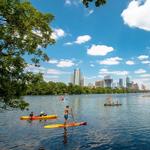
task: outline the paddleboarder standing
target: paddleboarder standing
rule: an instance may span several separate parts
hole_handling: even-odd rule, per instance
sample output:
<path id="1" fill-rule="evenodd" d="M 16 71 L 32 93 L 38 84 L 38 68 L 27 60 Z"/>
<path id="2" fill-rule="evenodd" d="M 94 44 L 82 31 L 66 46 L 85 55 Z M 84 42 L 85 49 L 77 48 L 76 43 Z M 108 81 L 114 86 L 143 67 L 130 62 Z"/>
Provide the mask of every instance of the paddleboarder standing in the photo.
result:
<path id="1" fill-rule="evenodd" d="M 66 124 L 68 119 L 69 112 L 70 110 L 69 109 L 69 105 L 67 105 L 64 110 L 64 120 L 65 118 L 64 124 Z"/>

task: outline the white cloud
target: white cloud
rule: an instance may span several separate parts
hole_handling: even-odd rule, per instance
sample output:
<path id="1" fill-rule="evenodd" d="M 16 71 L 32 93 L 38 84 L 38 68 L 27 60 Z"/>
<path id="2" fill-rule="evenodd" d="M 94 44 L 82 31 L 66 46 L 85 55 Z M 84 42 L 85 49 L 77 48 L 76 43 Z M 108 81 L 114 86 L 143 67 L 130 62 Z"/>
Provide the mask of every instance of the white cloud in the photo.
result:
<path id="1" fill-rule="evenodd" d="M 65 4 L 67 5 L 71 5 L 71 0 L 65 0 Z"/>
<path id="2" fill-rule="evenodd" d="M 139 61 L 140 60 L 144 60 L 149 58 L 149 56 L 147 55 L 142 55 L 138 56 Z"/>
<path id="3" fill-rule="evenodd" d="M 42 76 L 46 79 L 55 79 L 60 77 L 57 75 L 44 75 Z"/>
<path id="4" fill-rule="evenodd" d="M 124 76 L 129 74 L 129 72 L 127 71 L 115 71 L 111 72 L 112 74 L 117 75 Z"/>
<path id="5" fill-rule="evenodd" d="M 59 76 L 55 75 L 43 75 L 44 80 L 47 82 L 51 81 L 54 82 L 59 82 Z"/>
<path id="6" fill-rule="evenodd" d="M 108 58 L 99 62 L 100 64 L 107 65 L 118 65 L 122 59 L 123 58 L 117 57 L 111 57 L 113 58 Z"/>
<path id="7" fill-rule="evenodd" d="M 53 69 L 48 69 L 47 72 L 47 74 L 59 75 L 63 73 L 59 70 Z"/>
<path id="8" fill-rule="evenodd" d="M 47 68 L 41 67 L 36 67 L 36 66 L 32 64 L 28 64 L 26 68 L 25 69 L 26 72 L 41 73 L 45 73 L 46 69 Z"/>
<path id="9" fill-rule="evenodd" d="M 75 63 L 71 60 L 65 59 L 67 60 L 60 60 L 57 65 L 57 67 L 71 67 L 75 65 Z"/>
<path id="10" fill-rule="evenodd" d="M 51 38 L 55 39 L 56 40 L 59 38 L 64 37 L 66 34 L 64 30 L 60 28 L 57 28 L 53 29 L 53 34 L 52 32 Z"/>
<path id="11" fill-rule="evenodd" d="M 91 36 L 89 35 L 80 35 L 82 36 L 78 36 L 75 41 L 71 42 L 67 42 L 63 45 L 69 45 L 78 44 L 82 44 L 87 42 L 91 40 Z"/>
<path id="12" fill-rule="evenodd" d="M 150 31 L 150 0 L 144 0 L 146 1 L 140 0 L 132 0 L 129 4 L 127 8 L 124 10 L 123 11 L 121 15 L 123 19 L 125 24 L 126 24 L 130 27 L 134 27 L 148 31 Z"/>
<path id="13" fill-rule="evenodd" d="M 94 11 L 95 10 L 91 9 L 89 10 L 88 11 L 87 16 L 88 16 L 94 13 Z"/>
<path id="14" fill-rule="evenodd" d="M 108 71 L 108 69 L 100 69 L 99 74 L 104 76 L 105 75 L 112 75 L 110 74 L 115 75 L 122 76 L 130 74 L 129 73 L 129 72 L 124 70 L 122 71 Z"/>
<path id="15" fill-rule="evenodd" d="M 88 55 L 99 56 L 103 56 L 107 55 L 107 53 L 111 52 L 115 49 L 112 47 L 111 47 L 104 45 L 95 45 L 93 44 L 88 50 L 87 48 L 87 53 Z"/>
<path id="16" fill-rule="evenodd" d="M 140 75 L 140 77 L 145 77 L 143 78 L 150 77 L 150 74 L 144 74 Z"/>
<path id="17" fill-rule="evenodd" d="M 85 76 L 84 79 L 88 80 L 92 80 L 97 78 L 97 76 L 93 76 L 89 77 Z"/>
<path id="18" fill-rule="evenodd" d="M 92 67 L 96 66 L 94 64 L 90 64 L 91 68 Z"/>
<path id="19" fill-rule="evenodd" d="M 134 65 L 135 64 L 134 61 L 129 60 L 125 62 L 127 63 L 125 64 L 130 65 Z"/>
<path id="20" fill-rule="evenodd" d="M 72 45 L 74 43 L 72 42 L 67 42 L 63 45 Z"/>
<path id="21" fill-rule="evenodd" d="M 139 69 L 134 72 L 136 74 L 142 74 L 146 72 L 144 69 Z"/>
<path id="22" fill-rule="evenodd" d="M 48 63 L 52 64 L 56 64 L 57 67 L 69 67 L 76 66 L 80 65 L 83 61 L 82 60 L 78 60 L 74 58 L 70 59 L 59 59 L 61 60 L 55 59 L 51 59 Z"/>
<path id="23" fill-rule="evenodd" d="M 54 59 L 52 59 L 48 61 L 48 63 L 53 64 L 57 64 L 58 62 L 58 60 Z"/>
<path id="24" fill-rule="evenodd" d="M 108 72 L 108 69 L 103 68 L 99 70 L 102 72 Z"/>
<path id="25" fill-rule="evenodd" d="M 60 70 L 54 69 L 48 69 L 46 73 L 47 74 L 57 75 L 68 74 L 70 72 L 65 72 Z"/>
<path id="26" fill-rule="evenodd" d="M 150 61 L 149 60 L 145 60 L 145 61 L 140 62 L 143 64 L 150 64 Z"/>
<path id="27" fill-rule="evenodd" d="M 73 5 L 77 6 L 82 2 L 79 0 L 65 0 L 65 5 L 69 6 Z"/>
<path id="28" fill-rule="evenodd" d="M 81 35 L 83 36 L 78 36 L 75 42 L 73 43 L 80 44 L 85 43 L 91 40 L 91 36 L 87 35 Z"/>

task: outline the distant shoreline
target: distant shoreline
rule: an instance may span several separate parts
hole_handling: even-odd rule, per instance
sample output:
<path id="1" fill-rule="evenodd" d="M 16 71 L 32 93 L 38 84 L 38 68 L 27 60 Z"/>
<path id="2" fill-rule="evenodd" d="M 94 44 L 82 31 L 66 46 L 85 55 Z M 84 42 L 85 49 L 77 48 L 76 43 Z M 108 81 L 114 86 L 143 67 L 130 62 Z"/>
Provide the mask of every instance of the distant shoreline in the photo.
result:
<path id="1" fill-rule="evenodd" d="M 149 93 L 150 94 L 150 91 L 144 92 L 140 91 L 142 92 L 135 92 L 121 93 L 91 93 L 85 94 L 87 93 L 75 94 L 66 94 L 68 93 L 62 94 L 49 94 L 41 95 L 43 94 L 39 95 L 41 94 L 37 95 L 23 95 L 26 96 L 63 96 L 61 95 L 65 96 L 78 95 L 93 95 L 100 94 L 98 95 L 107 94 L 111 95 L 120 94 L 148 94 Z M 143 97 L 147 97 L 148 96 L 146 95 Z M 148 95 L 149 98 L 150 96 L 150 95 Z"/>

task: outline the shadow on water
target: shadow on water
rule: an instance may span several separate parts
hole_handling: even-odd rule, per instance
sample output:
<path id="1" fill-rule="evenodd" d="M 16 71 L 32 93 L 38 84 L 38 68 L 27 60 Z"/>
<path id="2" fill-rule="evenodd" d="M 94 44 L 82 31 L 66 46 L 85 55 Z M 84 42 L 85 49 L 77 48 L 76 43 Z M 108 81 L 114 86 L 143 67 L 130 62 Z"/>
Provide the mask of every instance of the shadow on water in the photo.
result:
<path id="1" fill-rule="evenodd" d="M 64 141 L 63 139 L 64 144 L 67 144 L 67 128 L 65 126 L 64 131 Z"/>
<path id="2" fill-rule="evenodd" d="M 63 128 L 63 133 L 61 133 L 61 135 L 56 138 L 49 139 L 49 138 L 44 140 L 40 142 L 40 145 L 35 149 L 38 150 L 36 149 L 41 150 L 49 150 L 53 149 L 53 150 L 57 149 L 55 150 L 59 149 L 57 150 L 62 149 L 60 150 L 66 149 L 70 149 L 69 147 L 67 148 L 67 144 L 69 144 L 68 133 L 68 131 L 66 127 Z M 70 134 L 72 134 L 71 132 L 73 131 L 71 130 L 70 129 Z M 71 141 L 71 136 L 69 136 L 70 138 Z M 57 142 L 58 140 L 58 144 Z"/>

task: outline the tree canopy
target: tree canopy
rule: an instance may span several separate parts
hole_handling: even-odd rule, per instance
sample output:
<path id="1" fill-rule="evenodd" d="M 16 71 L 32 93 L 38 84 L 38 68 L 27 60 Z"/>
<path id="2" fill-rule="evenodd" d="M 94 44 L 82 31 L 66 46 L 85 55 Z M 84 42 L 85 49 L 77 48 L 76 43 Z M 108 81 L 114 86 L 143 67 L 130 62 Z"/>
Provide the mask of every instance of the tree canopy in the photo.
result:
<path id="1" fill-rule="evenodd" d="M 89 7 L 89 3 L 90 3 L 94 2 L 96 7 L 98 7 L 105 4 L 106 2 L 106 0 L 84 0 L 82 1 L 85 6 L 88 7 Z"/>
<path id="2" fill-rule="evenodd" d="M 53 14 L 46 13 L 42 13 L 33 7 L 29 1 L 25 0 L 0 0 L 0 59 L 0 108 L 8 108 L 6 107 L 19 108 L 24 109 L 28 104 L 19 98 L 26 93 L 27 88 L 30 82 L 33 82 L 32 78 L 33 74 L 24 71 L 27 65 L 24 55 L 30 55 L 31 59 L 35 66 L 39 66 L 40 60 L 47 61 L 49 60 L 48 56 L 44 53 L 44 49 L 50 44 L 54 44 L 55 42 L 51 35 L 52 31 L 50 24 L 54 18 Z M 83 4 L 87 7 L 89 6 L 89 3 L 94 2 L 96 7 L 97 7 L 106 3 L 106 0 L 82 0 Z M 59 83 L 57 87 L 65 87 L 65 84 Z M 80 86 L 74 89 L 80 92 Z M 46 86 L 45 82 L 43 80 L 42 84 Z M 36 84 L 32 83 L 32 86 Z M 51 86 L 53 84 L 48 84 Z"/>
<path id="3" fill-rule="evenodd" d="M 39 61 L 42 60 L 44 61 L 49 59 L 42 49 L 46 48 L 48 44 L 54 44 L 55 40 L 51 38 L 52 30 L 49 25 L 55 16 L 49 14 L 45 14 L 40 12 L 33 7 L 30 3 L 26 1 L 22 2 L 19 0 L 8 0 L 6 1 L 1 1 L 0 6 L 0 38 L 1 36 L 0 43 L 0 103 L 0 108 L 6 108 L 7 106 L 16 108 L 23 104 L 21 108 L 28 105 L 26 103 L 17 99 L 22 95 L 23 95 L 26 90 L 26 84 L 29 79 L 30 74 L 24 71 L 24 70 L 27 65 L 23 55 L 32 55 L 32 62 L 37 66 L 39 65 Z"/>
<path id="4" fill-rule="evenodd" d="M 140 90 L 136 89 L 138 90 L 123 88 L 117 88 L 99 87 L 93 87 L 74 85 L 71 83 L 68 85 L 64 84 L 66 83 L 58 82 L 51 82 L 53 81 L 45 82 L 42 75 L 43 74 L 33 74 L 31 73 L 30 77 L 33 79 L 28 82 L 28 83 L 26 95 L 59 95 L 70 94 L 68 95 L 75 94 L 94 94 L 115 93 L 133 93 L 140 92 Z"/>

